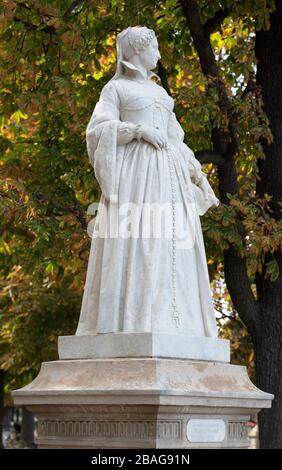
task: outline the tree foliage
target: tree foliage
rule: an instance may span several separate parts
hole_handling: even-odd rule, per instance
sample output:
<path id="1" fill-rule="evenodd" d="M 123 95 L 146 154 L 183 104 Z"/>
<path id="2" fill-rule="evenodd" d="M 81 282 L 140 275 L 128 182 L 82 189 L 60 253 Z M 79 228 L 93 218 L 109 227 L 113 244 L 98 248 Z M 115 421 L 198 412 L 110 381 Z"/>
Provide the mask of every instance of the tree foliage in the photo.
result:
<path id="1" fill-rule="evenodd" d="M 102 87 L 115 72 L 115 34 L 129 25 L 146 24 L 157 32 L 162 58 L 159 72 L 163 82 L 175 100 L 177 116 L 186 133 L 185 140 L 198 156 L 214 188 L 218 193 L 218 177 L 215 154 L 209 159 L 214 129 L 224 130 L 222 146 L 228 145 L 229 116 L 219 108 L 217 85 L 212 77 L 205 76 L 186 21 L 181 2 L 174 0 L 152 2 L 147 0 L 69 1 L 20 1 L 4 0 L 0 9 L 1 40 L 0 45 L 1 102 L 0 123 L 1 180 L 0 200 L 1 220 L 0 224 L 1 316 L 0 350 L 2 367 L 10 372 L 8 390 L 31 380 L 43 360 L 56 358 L 56 340 L 58 334 L 73 334 L 78 317 L 90 243 L 86 231 L 86 210 L 89 203 L 99 200 L 100 190 L 86 156 L 85 129 Z M 237 174 L 238 194 L 228 193 L 228 200 L 202 217 L 211 279 L 223 276 L 223 250 L 231 243 L 247 261 L 248 275 L 252 283 L 257 269 L 261 272 L 267 259 L 265 276 L 275 281 L 279 273 L 275 253 L 282 248 L 282 222 L 271 216 L 270 195 L 258 198 L 255 191 L 258 174 L 258 160 L 264 158 L 260 139 L 273 140 L 268 120 L 263 110 L 261 92 L 254 79 L 256 64 L 254 45 L 256 27 L 269 27 L 269 17 L 275 2 L 262 0 L 232 0 L 216 1 L 198 0 L 201 23 L 211 35 L 211 42 L 220 74 L 219 81 L 223 84 L 230 101 L 239 144 L 235 162 Z M 230 337 L 230 324 L 238 339 L 246 336 L 238 317 L 232 316 L 222 334 Z M 249 342 L 243 359 L 252 362 Z"/>

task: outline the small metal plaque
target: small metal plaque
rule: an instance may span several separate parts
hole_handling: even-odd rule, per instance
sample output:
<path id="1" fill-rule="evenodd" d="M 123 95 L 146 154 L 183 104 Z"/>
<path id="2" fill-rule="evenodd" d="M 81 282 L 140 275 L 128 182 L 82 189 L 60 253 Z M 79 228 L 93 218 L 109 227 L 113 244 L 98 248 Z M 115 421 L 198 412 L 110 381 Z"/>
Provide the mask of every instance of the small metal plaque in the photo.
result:
<path id="1" fill-rule="evenodd" d="M 210 442 L 223 442 L 225 438 L 226 426 L 224 420 L 220 419 L 190 419 L 187 424 L 187 439 L 191 442 L 201 442 L 205 443 Z"/>

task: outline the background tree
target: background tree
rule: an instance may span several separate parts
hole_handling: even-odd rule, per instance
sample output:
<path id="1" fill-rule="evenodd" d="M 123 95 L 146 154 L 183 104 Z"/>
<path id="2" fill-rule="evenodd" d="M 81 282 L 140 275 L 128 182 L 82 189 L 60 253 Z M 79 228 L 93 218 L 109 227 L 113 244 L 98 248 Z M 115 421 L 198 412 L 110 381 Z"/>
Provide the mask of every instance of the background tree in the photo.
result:
<path id="1" fill-rule="evenodd" d="M 7 391 L 30 381 L 37 372 L 41 361 L 55 359 L 57 334 L 73 334 L 77 322 L 89 248 L 89 239 L 86 233 L 86 209 L 89 203 L 98 200 L 100 192 L 86 155 L 85 129 L 102 87 L 115 71 L 115 34 L 129 25 L 146 24 L 157 32 L 162 55 L 159 71 L 163 85 L 177 102 L 176 113 L 186 133 L 186 142 L 196 153 L 223 204 L 202 216 L 210 275 L 215 281 L 214 298 L 221 317 L 222 334 L 233 339 L 233 359 L 239 362 L 238 345 L 245 345 L 243 360 L 253 361 L 249 342 L 253 339 L 256 363 L 256 384 L 276 396 L 273 408 L 260 414 L 261 446 L 275 448 L 282 447 L 281 412 L 282 389 L 281 384 L 281 219 L 280 92 L 281 8 L 278 2 L 263 0 L 171 0 L 152 2 L 148 0 L 98 1 L 17 1 L 5 0 L 0 8 L 1 41 L 0 45 L 1 109 L 0 113 L 1 189 L 1 245 L 0 249 L 1 277 L 1 318 L 3 326 L 0 338 L 1 367 L 7 371 Z"/>
<path id="2" fill-rule="evenodd" d="M 224 8 L 219 8 L 212 18 L 202 21 L 198 3 L 193 0 L 182 0 L 181 5 L 199 58 L 202 71 L 207 79 L 208 85 L 217 91 L 217 100 L 221 113 L 221 117 L 226 118 L 226 125 L 222 123 L 211 131 L 213 149 L 223 157 L 222 161 L 218 161 L 219 193 L 223 202 L 236 208 L 236 229 L 239 236 L 238 243 L 230 243 L 223 249 L 225 279 L 235 307 L 253 339 L 255 353 L 256 377 L 258 386 L 275 394 L 275 400 L 271 410 L 263 410 L 259 416 L 261 448 L 281 448 L 282 443 L 281 348 L 281 306 L 282 302 L 281 243 L 281 205 L 282 187 L 280 177 L 282 173 L 281 146 L 281 112 L 280 95 L 281 79 L 280 62 L 282 39 L 282 30 L 281 26 L 282 12 L 281 2 L 264 2 L 264 7 L 257 2 L 253 2 L 253 7 L 258 8 L 259 17 L 248 2 L 227 2 Z M 257 63 L 256 83 L 250 71 L 246 87 L 240 99 L 249 91 L 256 90 L 269 122 L 272 136 L 264 135 L 264 129 L 261 130 L 258 141 L 263 150 L 263 159 L 257 160 L 257 176 L 255 189 L 249 184 L 249 193 L 247 201 L 238 183 L 238 177 L 236 166 L 241 150 L 240 126 L 241 122 L 236 102 L 228 92 L 228 85 L 221 74 L 210 39 L 214 26 L 230 15 L 235 19 L 238 12 L 244 25 L 247 15 L 248 23 L 255 20 L 254 49 Z M 256 217 L 252 222 L 245 218 L 246 203 Z M 248 267 L 248 251 L 257 258 L 252 258 Z M 273 13 L 268 17 L 266 10 Z"/>

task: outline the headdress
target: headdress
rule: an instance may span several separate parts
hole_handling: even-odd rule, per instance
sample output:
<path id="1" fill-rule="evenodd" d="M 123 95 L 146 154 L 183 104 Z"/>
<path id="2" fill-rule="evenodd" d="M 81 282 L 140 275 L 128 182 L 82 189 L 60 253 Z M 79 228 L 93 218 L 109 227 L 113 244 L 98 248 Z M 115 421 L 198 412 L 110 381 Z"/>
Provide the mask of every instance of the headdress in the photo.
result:
<path id="1" fill-rule="evenodd" d="M 117 63 L 116 72 L 112 79 L 115 79 L 122 75 L 122 60 L 129 60 L 133 55 L 137 54 L 146 49 L 151 41 L 155 36 L 155 32 L 152 30 L 144 26 L 137 26 L 133 27 L 129 27 L 124 30 L 117 35 Z"/>
<path id="2" fill-rule="evenodd" d="M 155 35 L 154 31 L 145 27 L 137 27 L 133 28 L 129 28 L 128 37 L 128 42 L 133 51 L 133 55 L 137 53 L 137 54 L 144 50 L 149 44 L 154 37 Z M 131 57 L 127 57 L 128 60 Z"/>

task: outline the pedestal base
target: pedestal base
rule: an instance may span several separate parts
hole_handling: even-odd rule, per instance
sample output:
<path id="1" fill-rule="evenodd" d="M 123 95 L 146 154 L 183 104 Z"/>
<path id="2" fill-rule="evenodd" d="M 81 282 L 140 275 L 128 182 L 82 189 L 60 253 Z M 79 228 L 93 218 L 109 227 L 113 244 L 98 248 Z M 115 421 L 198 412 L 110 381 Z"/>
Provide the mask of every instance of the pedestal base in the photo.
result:
<path id="1" fill-rule="evenodd" d="M 108 333 L 92 335 L 66 336 L 60 336 L 58 339 L 58 350 L 60 359 L 81 359 L 131 357 L 157 357 L 178 358 L 222 362 L 230 362 L 230 344 L 229 340 L 214 338 L 189 336 L 185 334 L 140 333 L 121 333 Z"/>
<path id="2" fill-rule="evenodd" d="M 233 448 L 248 448 L 247 423 L 251 415 L 263 408 L 270 407 L 273 396 L 259 390 L 250 382 L 245 367 L 216 362 L 194 361 L 184 359 L 140 358 L 97 359 L 83 360 L 62 360 L 43 363 L 39 375 L 32 383 L 20 390 L 13 392 L 14 401 L 16 405 L 24 406 L 37 415 L 39 421 L 37 445 L 41 448 Z"/>

